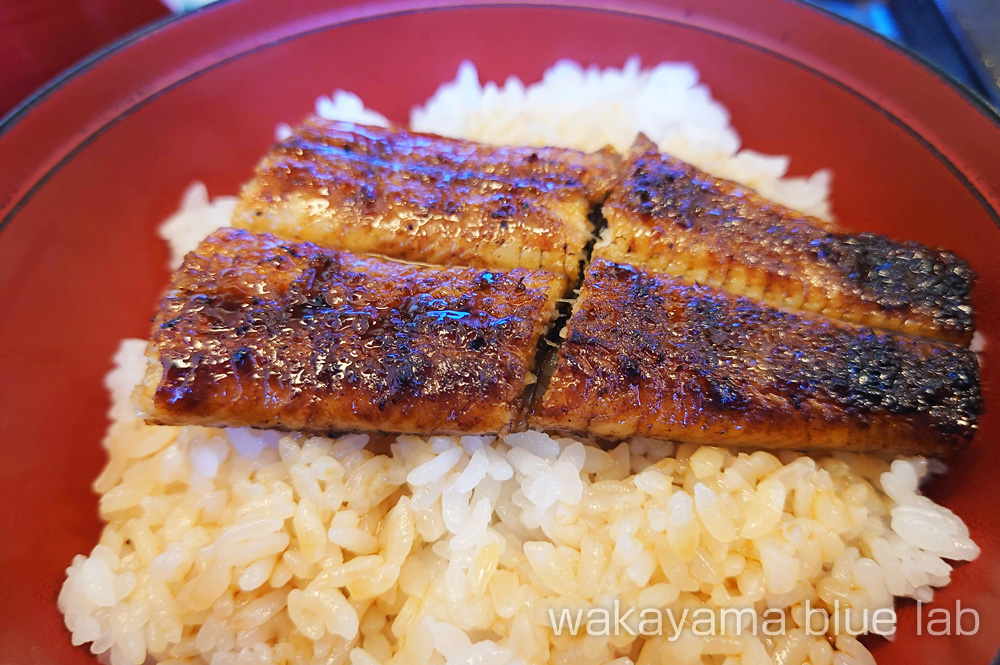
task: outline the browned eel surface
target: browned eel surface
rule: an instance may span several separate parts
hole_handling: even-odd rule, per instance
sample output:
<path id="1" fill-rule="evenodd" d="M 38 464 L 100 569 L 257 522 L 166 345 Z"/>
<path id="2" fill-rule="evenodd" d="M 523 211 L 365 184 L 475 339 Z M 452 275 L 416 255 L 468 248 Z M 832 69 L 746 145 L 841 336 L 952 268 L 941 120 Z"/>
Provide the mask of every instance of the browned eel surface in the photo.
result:
<path id="1" fill-rule="evenodd" d="M 542 268 L 577 281 L 585 247 L 594 232 L 588 217 L 592 204 L 604 199 L 619 159 L 611 150 L 592 154 L 557 148 L 499 147 L 394 129 L 385 129 L 312 118 L 271 149 L 244 190 L 233 221 L 239 227 L 359 253 L 375 253 L 406 260 L 437 264 L 503 268 Z"/>
<path id="2" fill-rule="evenodd" d="M 425 267 L 347 253 L 227 228 L 205 239 L 173 276 L 154 323 L 148 354 L 151 364 L 136 397 L 151 423 L 258 427 L 316 431 L 349 430 L 431 433 L 480 433 L 504 431 L 520 419 L 524 389 L 531 381 L 538 342 L 555 315 L 555 304 L 566 278 L 542 271 Z"/>
<path id="3" fill-rule="evenodd" d="M 967 345 L 974 331 L 970 294 L 975 275 L 966 262 L 952 253 L 912 242 L 899 242 L 871 233 L 850 234 L 838 231 L 826 223 L 777 205 L 738 185 L 711 176 L 679 160 L 657 152 L 654 146 L 642 136 L 624 165 L 622 178 L 602 208 L 609 226 L 595 249 L 595 256 L 638 265 L 779 306 L 890 331 Z"/>
<path id="4" fill-rule="evenodd" d="M 974 353 L 954 346 L 882 333 L 810 315 L 784 311 L 744 298 L 631 266 L 598 259 L 590 264 L 549 384 L 531 422 L 545 428 L 623 439 L 637 435 L 699 443 L 780 448 L 871 450 L 899 453 L 946 454 L 964 447 L 975 431 L 980 400 L 977 362 Z"/>

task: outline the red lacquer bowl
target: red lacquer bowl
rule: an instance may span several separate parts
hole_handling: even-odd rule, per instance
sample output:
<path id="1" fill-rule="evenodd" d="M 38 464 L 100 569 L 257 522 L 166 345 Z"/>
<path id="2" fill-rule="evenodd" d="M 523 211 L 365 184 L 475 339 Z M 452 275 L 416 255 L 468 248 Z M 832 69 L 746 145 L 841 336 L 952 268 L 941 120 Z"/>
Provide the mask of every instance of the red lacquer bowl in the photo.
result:
<path id="1" fill-rule="evenodd" d="M 792 155 L 797 174 L 829 166 L 835 171 L 834 206 L 843 224 L 948 247 L 968 258 L 981 277 L 975 295 L 979 326 L 989 339 L 1000 339 L 1000 128 L 994 115 L 943 78 L 882 41 L 803 6 L 777 0 L 644 0 L 463 3 L 459 0 L 335 3 L 325 0 L 246 0 L 219 4 L 135 35 L 64 76 L 8 118 L 0 128 L 0 487 L 0 663 L 93 663 L 85 649 L 72 647 L 55 604 L 64 569 L 75 554 L 90 550 L 100 530 L 91 483 L 105 460 L 99 445 L 108 401 L 101 381 L 120 338 L 146 336 L 157 293 L 165 282 L 165 251 L 153 228 L 173 210 L 189 180 L 204 179 L 214 194 L 235 192 L 272 139 L 275 124 L 304 116 L 316 96 L 340 88 L 358 92 L 368 104 L 400 122 L 468 57 L 487 79 L 502 80 L 512 73 L 532 82 L 559 57 L 618 67 L 633 53 L 649 64 L 664 60 L 692 60 L 717 97 L 730 108 L 745 145 L 764 152 Z M 869 641 L 881 665 L 909 663 L 987 663 L 1000 645 L 1000 486 L 1000 415 L 996 365 L 988 345 L 982 370 L 987 409 L 975 443 L 928 492 L 966 519 L 983 552 L 978 562 L 957 568 L 952 585 L 936 594 L 935 607 L 975 607 L 981 630 L 971 637 L 916 636 L 916 606 L 904 602 L 896 641 Z"/>

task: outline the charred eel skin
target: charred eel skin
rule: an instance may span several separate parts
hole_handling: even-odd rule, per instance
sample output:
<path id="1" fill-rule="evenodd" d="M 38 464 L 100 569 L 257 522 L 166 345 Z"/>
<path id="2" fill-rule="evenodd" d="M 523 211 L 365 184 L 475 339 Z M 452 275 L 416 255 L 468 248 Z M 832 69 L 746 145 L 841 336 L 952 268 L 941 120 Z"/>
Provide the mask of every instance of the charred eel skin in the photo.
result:
<path id="1" fill-rule="evenodd" d="M 496 271 L 477 268 L 436 268 L 362 256 L 235 229 L 224 229 L 204 240 L 173 276 L 154 323 L 147 355 L 150 361 L 144 383 L 137 390 L 137 401 L 151 423 L 254 427 L 321 432 L 350 430 L 423 433 L 501 433 L 523 420 L 523 392 L 532 381 L 537 345 L 555 316 L 555 305 L 566 278 L 539 270 Z"/>
<path id="2" fill-rule="evenodd" d="M 560 347 L 557 366 L 530 422 L 542 428 L 622 439 L 637 435 L 685 442 L 776 448 L 862 450 L 894 453 L 946 455 L 965 447 L 975 431 L 981 402 L 976 354 L 955 346 L 884 333 L 807 314 L 782 310 L 742 297 L 629 265 L 597 259 L 588 267 L 582 291 Z"/>
<path id="3" fill-rule="evenodd" d="M 679 160 L 657 152 L 649 141 L 641 137 L 623 166 L 623 175 L 602 209 L 609 226 L 595 250 L 595 256 L 647 267 L 694 283 L 705 284 L 780 307 L 807 312 L 883 330 L 967 346 L 975 329 L 970 294 L 976 276 L 966 262 L 951 252 L 911 242 L 899 242 L 871 233 L 849 234 L 835 229 L 829 224 L 777 205 L 734 183 L 715 178 Z"/>

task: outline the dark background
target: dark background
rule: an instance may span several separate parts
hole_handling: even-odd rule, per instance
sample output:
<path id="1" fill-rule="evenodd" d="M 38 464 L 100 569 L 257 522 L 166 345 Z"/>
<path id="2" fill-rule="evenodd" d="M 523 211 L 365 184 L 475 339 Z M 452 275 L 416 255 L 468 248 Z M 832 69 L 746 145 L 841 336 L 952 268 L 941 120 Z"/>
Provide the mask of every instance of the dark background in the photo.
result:
<path id="1" fill-rule="evenodd" d="M 809 0 L 809 4 L 816 5 L 854 21 L 895 41 L 942 69 L 996 106 L 1000 106 L 1000 0 Z"/>

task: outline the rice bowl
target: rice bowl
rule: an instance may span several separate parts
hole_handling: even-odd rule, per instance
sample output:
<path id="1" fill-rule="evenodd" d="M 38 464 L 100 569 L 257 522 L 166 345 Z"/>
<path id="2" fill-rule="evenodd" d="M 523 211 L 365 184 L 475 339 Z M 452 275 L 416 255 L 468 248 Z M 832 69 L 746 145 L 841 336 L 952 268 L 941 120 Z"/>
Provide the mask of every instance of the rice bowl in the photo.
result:
<path id="1" fill-rule="evenodd" d="M 839 663 L 872 662 L 866 648 L 849 634 L 807 635 L 805 604 L 870 611 L 892 606 L 894 595 L 924 599 L 949 580 L 950 560 L 971 560 L 978 552 L 960 518 L 919 494 L 918 485 L 934 464 L 920 458 L 886 461 L 873 456 L 736 453 L 713 447 L 667 447 L 637 439 L 606 451 L 573 439 L 526 431 L 497 441 L 480 437 L 396 437 L 374 453 L 363 434 L 333 439 L 242 430 L 148 426 L 136 417 L 127 397 L 141 376 L 143 341 L 124 342 L 108 382 L 113 398 L 108 467 L 95 484 L 107 526 L 92 555 L 75 559 L 59 601 L 75 640 L 116 663 L 199 662 L 505 663 L 510 662 L 711 662 L 710 657 L 754 664 L 784 653 L 785 662 Z M 414 128 L 497 142 L 562 145 L 587 149 L 619 140 L 572 123 L 584 114 L 625 136 L 644 130 L 665 149 L 709 170 L 749 184 L 792 206 L 829 216 L 829 176 L 821 173 L 807 180 L 783 179 L 788 160 L 742 153 L 724 108 L 712 100 L 690 66 L 664 65 L 643 73 L 634 61 L 621 70 L 596 71 L 561 62 L 539 85 L 481 86 L 468 66 L 411 118 Z M 678 634 L 671 636 L 555 635 L 548 610 L 602 606 L 614 599 L 628 607 L 781 609 L 790 628 L 782 637 Z M 178 257 L 208 231 L 226 223 L 232 203 L 194 188 L 164 231 Z M 319 114 L 366 113 L 358 99 L 343 93 L 318 103 Z M 675 116 L 637 117 L 653 97 Z M 552 98 L 582 101 L 561 111 Z M 629 103 L 604 104 L 606 90 Z M 493 121 L 499 116 L 517 119 L 507 126 Z"/>

